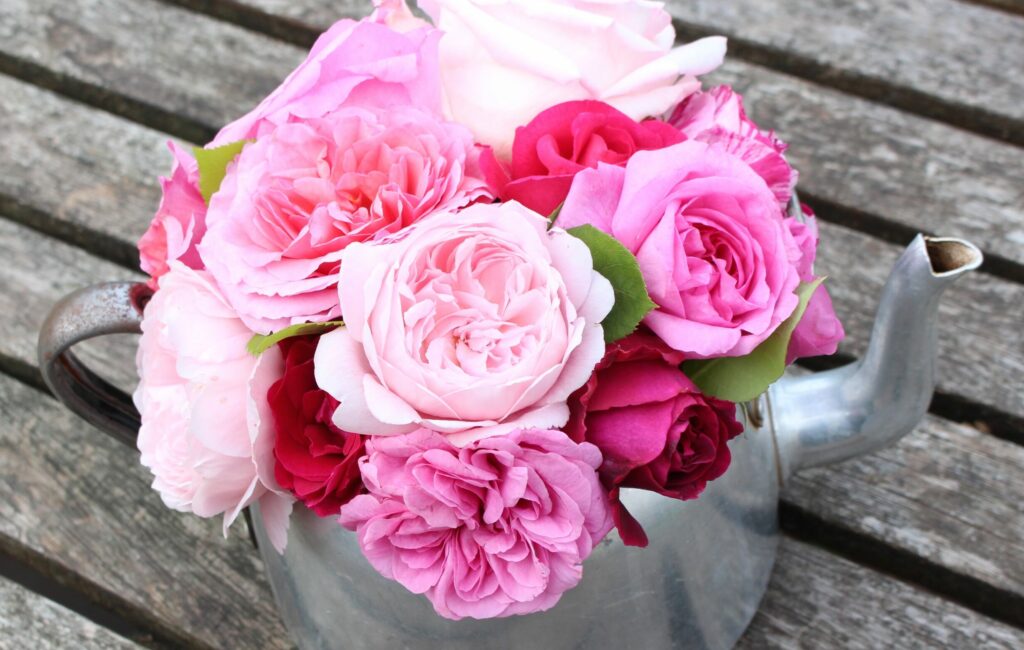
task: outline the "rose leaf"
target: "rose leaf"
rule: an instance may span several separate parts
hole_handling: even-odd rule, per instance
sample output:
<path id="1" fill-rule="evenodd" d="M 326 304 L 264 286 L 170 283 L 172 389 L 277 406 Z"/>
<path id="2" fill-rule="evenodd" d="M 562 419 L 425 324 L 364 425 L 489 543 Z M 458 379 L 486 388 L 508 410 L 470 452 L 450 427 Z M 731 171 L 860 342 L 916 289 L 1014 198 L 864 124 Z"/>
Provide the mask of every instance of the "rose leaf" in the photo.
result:
<path id="1" fill-rule="evenodd" d="M 610 282 L 614 291 L 615 299 L 614 306 L 602 323 L 605 341 L 609 343 L 620 339 L 633 332 L 647 313 L 657 306 L 650 298 L 638 262 L 632 253 L 613 237 L 588 224 L 568 229 L 568 233 L 581 240 L 590 250 L 593 260 L 593 268 Z"/>
<path id="2" fill-rule="evenodd" d="M 792 334 L 803 316 L 812 295 L 826 278 L 822 277 L 808 283 L 802 283 L 795 289 L 800 302 L 790 317 L 781 323 L 773 334 L 747 355 L 739 357 L 725 357 L 686 361 L 683 365 L 684 372 L 705 394 L 734 402 L 744 402 L 755 399 L 784 374 L 786 356 Z"/>
<path id="3" fill-rule="evenodd" d="M 267 335 L 255 334 L 246 345 L 247 351 L 254 356 L 258 356 L 278 343 L 288 338 L 322 333 L 328 330 L 344 325 L 343 320 L 314 323 L 301 323 L 293 325 Z"/>
<path id="4" fill-rule="evenodd" d="M 204 201 L 208 206 L 212 196 L 219 188 L 226 174 L 227 167 L 251 140 L 242 140 L 211 149 L 207 149 L 200 147 L 194 147 L 193 151 L 199 170 L 199 188 Z"/>

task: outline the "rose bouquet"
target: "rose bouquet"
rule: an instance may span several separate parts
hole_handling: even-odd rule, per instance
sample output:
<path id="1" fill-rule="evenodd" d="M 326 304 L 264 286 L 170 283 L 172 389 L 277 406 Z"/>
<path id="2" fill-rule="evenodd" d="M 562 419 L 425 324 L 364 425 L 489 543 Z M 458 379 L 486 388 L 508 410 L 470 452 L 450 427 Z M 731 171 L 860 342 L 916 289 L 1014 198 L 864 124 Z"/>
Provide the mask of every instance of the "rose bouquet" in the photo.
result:
<path id="1" fill-rule="evenodd" d="M 646 546 L 646 533 L 618 499 L 621 489 L 649 490 L 674 499 L 695 499 L 730 467 L 729 441 L 742 431 L 736 404 L 757 397 L 797 357 L 833 353 L 843 332 L 813 267 L 817 238 L 813 214 L 790 214 L 796 175 L 784 157 L 785 144 L 746 117 L 741 97 L 726 86 L 703 91 L 697 77 L 721 64 L 726 42 L 715 36 L 677 47 L 669 16 L 659 4 L 639 0 L 421 1 L 430 22 L 417 18 L 401 0 L 380 0 L 370 18 L 340 21 L 321 36 L 304 62 L 252 112 L 224 128 L 209 145 L 190 151 L 172 143 L 174 170 L 162 183 L 164 199 L 138 247 L 154 293 L 145 309 L 138 360 L 141 458 L 167 506 L 231 524 L 247 506 L 258 502 L 272 544 L 284 550 L 291 509 L 303 506 L 355 533 L 365 557 L 381 575 L 429 598 L 438 614 L 453 619 L 498 617 L 547 610 L 581 579 L 584 559 L 613 528 L 625 545 Z"/>

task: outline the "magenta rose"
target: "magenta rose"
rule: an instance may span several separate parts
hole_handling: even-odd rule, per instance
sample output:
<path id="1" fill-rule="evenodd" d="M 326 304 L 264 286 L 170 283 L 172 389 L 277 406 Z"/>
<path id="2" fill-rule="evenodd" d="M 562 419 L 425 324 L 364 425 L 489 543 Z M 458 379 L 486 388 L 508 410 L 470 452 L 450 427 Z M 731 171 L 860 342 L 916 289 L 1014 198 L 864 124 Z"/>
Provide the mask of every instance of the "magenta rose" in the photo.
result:
<path id="1" fill-rule="evenodd" d="M 572 415 L 564 431 L 574 440 L 591 442 L 599 448 L 603 456 L 600 475 L 613 503 L 613 517 L 621 538 L 626 545 L 646 546 L 648 541 L 643 529 L 619 500 L 619 488 L 640 488 L 681 500 L 695 499 L 702 493 L 708 482 L 721 476 L 729 466 L 731 457 L 727 442 L 744 430 L 735 417 L 735 403 L 704 396 L 679 368 L 684 356 L 647 332 L 638 332 L 609 345 L 607 353 L 588 382 L 570 401 Z"/>
<path id="2" fill-rule="evenodd" d="M 151 276 L 149 284 L 155 290 L 157 282 L 169 269 L 169 262 L 177 260 L 191 269 L 202 269 L 203 265 L 196 248 L 206 231 L 205 220 L 207 208 L 199 189 L 199 175 L 197 163 L 188 151 L 169 140 L 168 145 L 175 160 L 171 178 L 161 178 L 162 199 L 150 226 L 138 242 L 141 269 Z"/>
<path id="3" fill-rule="evenodd" d="M 342 108 L 322 118 L 281 125 L 254 143 L 246 145 L 229 169 L 219 190 L 213 195 L 207 215 L 208 233 L 199 247 L 202 259 L 241 318 L 253 330 L 264 334 L 299 322 L 332 320 L 340 315 L 336 285 L 342 251 L 351 243 L 376 239 L 395 232 L 436 211 L 457 208 L 490 196 L 478 168 L 479 152 L 466 128 L 441 121 L 415 108 L 397 106 L 387 109 Z"/>
<path id="4" fill-rule="evenodd" d="M 624 168 L 607 165 L 578 173 L 557 222 L 564 228 L 588 224 L 614 236 L 636 255 L 650 295 L 657 306 L 643 321 L 673 348 L 692 358 L 746 355 L 767 338 L 798 306 L 795 290 L 801 280 L 794 262 L 800 255 L 784 221 L 783 210 L 763 179 L 744 161 L 721 148 L 692 140 L 663 149 L 635 153 Z"/>
<path id="5" fill-rule="evenodd" d="M 787 352 L 786 364 L 788 364 L 799 358 L 834 354 L 845 335 L 843 327 L 836 314 L 826 286 L 822 283 L 812 296 L 802 317 L 792 335 Z M 800 259 L 797 266 L 802 281 L 809 282 L 816 278 L 813 269 L 818 241 L 818 232 L 817 221 L 811 209 L 805 205 L 801 207 L 805 217 L 803 221 L 793 218 L 787 219 L 787 225 L 800 251 Z"/>
<path id="6" fill-rule="evenodd" d="M 404 14 L 395 2 L 388 1 L 370 17 L 359 21 L 346 19 L 337 22 L 319 37 L 306 58 L 287 78 L 284 82 L 249 113 L 224 127 L 212 142 L 215 146 L 260 137 L 283 124 L 322 117 L 343 106 L 384 107 L 397 105 L 414 106 L 440 116 L 441 96 L 438 56 L 438 41 L 442 33 L 422 23 L 413 24 L 403 19 Z"/>
<path id="7" fill-rule="evenodd" d="M 558 430 L 519 430 L 458 449 L 437 433 L 421 430 L 407 435 L 372 439 L 360 467 L 369 494 L 357 496 L 341 509 L 340 523 L 357 534 L 360 546 L 372 566 L 384 576 L 397 581 L 412 592 L 426 595 L 439 615 L 455 620 L 467 617 L 481 619 L 533 613 L 549 609 L 582 578 L 582 563 L 613 525 L 606 498 L 595 471 L 602 461 L 599 451 L 590 443 L 574 443 Z"/>
<path id="8" fill-rule="evenodd" d="M 565 200 L 575 174 L 584 169 L 596 167 L 600 163 L 624 165 L 632 154 L 640 150 L 656 149 L 680 142 L 685 139 L 678 129 L 658 120 L 638 122 L 607 104 L 597 101 L 574 101 L 557 105 L 542 112 L 525 126 L 517 129 L 513 144 L 511 162 L 507 170 L 499 164 L 489 148 L 484 157 L 485 169 L 495 180 L 502 200 L 515 200 L 535 211 L 545 215 L 549 214 Z"/>
<path id="9" fill-rule="evenodd" d="M 672 112 L 668 122 L 680 130 L 689 138 L 719 145 L 745 161 L 764 179 L 782 205 L 788 203 L 798 179 L 797 173 L 782 156 L 788 147 L 771 132 L 762 131 L 747 115 L 740 95 L 727 86 L 719 86 L 709 91 L 697 92 L 683 100 Z"/>
<path id="10" fill-rule="evenodd" d="M 357 462 L 364 454 L 364 437 L 343 431 L 333 426 L 331 418 L 339 403 L 315 384 L 313 359 L 318 340 L 317 335 L 286 338 L 278 346 L 283 358 L 283 372 L 267 393 L 267 399 L 275 426 L 274 451 L 274 475 L 281 488 L 289 491 L 320 516 L 337 515 L 341 506 L 363 490 Z"/>

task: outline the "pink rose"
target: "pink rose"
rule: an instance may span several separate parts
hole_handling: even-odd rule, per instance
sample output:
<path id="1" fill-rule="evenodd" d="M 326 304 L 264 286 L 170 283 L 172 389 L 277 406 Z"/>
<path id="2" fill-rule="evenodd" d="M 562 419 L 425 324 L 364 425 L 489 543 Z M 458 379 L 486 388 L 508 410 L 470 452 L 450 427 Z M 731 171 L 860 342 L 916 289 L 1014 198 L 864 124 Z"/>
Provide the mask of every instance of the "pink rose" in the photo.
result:
<path id="1" fill-rule="evenodd" d="M 584 382 L 605 351 L 601 323 L 612 307 L 614 296 L 609 282 L 594 271 L 588 247 L 559 228 L 548 231 L 546 218 L 513 203 L 474 205 L 455 214 L 437 213 L 391 240 L 348 246 L 343 256 L 339 290 L 346 326 L 322 336 L 315 358 L 317 384 L 341 403 L 333 419 L 338 428 L 363 435 L 394 435 L 424 427 L 446 433 L 456 445 L 519 428 L 551 428 L 563 425 L 568 417 L 567 397 Z"/>
<path id="2" fill-rule="evenodd" d="M 552 0 L 544 3 L 533 0 L 421 0 L 420 5 L 444 33 L 440 46 L 441 77 L 450 118 L 469 126 L 479 142 L 493 146 L 499 158 L 508 159 L 515 128 L 528 122 L 543 109 L 571 100 L 590 99 L 604 101 L 635 120 L 660 115 L 701 86 L 695 77 L 719 67 L 725 54 L 725 38 L 709 37 L 674 49 L 675 31 L 662 4 L 643 0 Z"/>
<path id="3" fill-rule="evenodd" d="M 360 546 L 373 567 L 386 577 L 395 580 L 414 593 L 426 594 L 439 615 L 450 619 L 502 617 L 548 610 L 582 578 L 582 563 L 612 526 L 609 510 L 595 471 L 601 461 L 600 453 L 590 443 L 575 444 L 559 431 L 524 430 L 457 448 L 438 433 L 422 430 L 405 436 L 372 439 L 359 466 L 369 494 L 358 496 L 341 508 L 340 523 L 358 534 Z"/>
<path id="4" fill-rule="evenodd" d="M 398 231 L 434 211 L 459 207 L 489 195 L 478 169 L 478 152 L 467 129 L 441 121 L 413 107 L 395 107 L 377 110 L 344 108 L 321 118 L 283 125 L 243 149 L 209 204 L 207 235 L 200 246 L 201 257 L 242 320 L 252 329 L 264 334 L 303 321 L 322 321 L 339 317 L 336 283 L 342 251 L 352 242 L 374 239 Z"/>
<path id="5" fill-rule="evenodd" d="M 193 269 L 203 269 L 196 246 L 205 233 L 205 217 L 207 208 L 198 187 L 199 177 L 197 164 L 189 152 L 170 140 L 167 144 L 175 159 L 171 178 L 160 178 L 163 195 L 156 214 L 149 227 L 139 241 L 140 263 L 142 270 L 151 276 L 150 287 L 156 289 L 158 279 L 169 270 L 169 262 L 176 260 Z"/>
<path id="6" fill-rule="evenodd" d="M 793 333 L 787 352 L 787 365 L 799 358 L 834 354 L 845 335 L 843 327 L 836 314 L 826 287 L 823 283 L 813 294 L 801 319 Z M 797 267 L 802 281 L 809 282 L 816 278 L 813 268 L 818 240 L 818 231 L 816 219 L 810 208 L 805 205 L 801 207 L 804 213 L 805 221 L 801 222 L 794 218 L 787 219 L 787 225 L 800 251 L 800 259 Z"/>
<path id="7" fill-rule="evenodd" d="M 746 355 L 762 342 L 793 312 L 799 301 L 794 291 L 801 280 L 791 260 L 799 255 L 785 225 L 781 208 L 762 178 L 740 159 L 719 148 L 695 141 L 688 141 L 661 150 L 636 152 L 624 168 L 606 165 L 577 174 L 557 224 L 566 228 L 588 223 L 615 237 L 636 255 L 650 295 L 657 306 L 643 321 L 673 348 L 692 358 Z"/>
<path id="8" fill-rule="evenodd" d="M 788 203 L 797 182 L 798 174 L 782 156 L 788 147 L 771 132 L 764 132 L 747 116 L 741 96 L 727 86 L 719 86 L 709 91 L 693 93 L 677 106 L 669 119 L 670 123 L 678 128 L 689 138 L 719 145 L 746 161 L 765 181 L 783 206 Z"/>
<path id="9" fill-rule="evenodd" d="M 438 115 L 441 111 L 441 92 L 438 71 L 437 47 L 441 32 L 427 26 L 418 28 L 405 19 L 395 2 L 387 1 L 380 11 L 362 21 L 340 20 L 317 39 L 305 61 L 296 68 L 282 84 L 249 113 L 224 127 L 211 144 L 219 145 L 260 137 L 282 124 L 322 117 L 343 106 L 384 107 L 396 105 L 415 106 Z"/>
<path id="10" fill-rule="evenodd" d="M 281 357 L 275 347 L 258 359 L 247 352 L 245 347 L 252 333 L 242 324 L 204 271 L 196 271 L 172 261 L 169 272 L 160 279 L 160 287 L 146 307 L 137 359 L 140 381 L 133 398 L 142 418 L 138 439 L 141 461 L 154 475 L 153 485 L 168 507 L 206 517 L 223 515 L 225 532 L 243 508 L 259 500 L 270 539 L 279 550 L 283 548 L 292 499 L 279 490 L 273 479 L 272 421 L 266 402 L 267 389 L 280 373 Z"/>
<path id="11" fill-rule="evenodd" d="M 583 169 L 596 167 L 599 162 L 623 166 L 635 151 L 661 148 L 687 139 L 677 129 L 666 123 L 654 119 L 637 122 L 611 106 L 598 101 L 574 101 L 557 105 L 540 113 L 527 125 L 516 130 L 510 167 L 506 171 L 489 150 L 484 156 L 485 172 L 495 176 L 500 187 L 499 194 L 502 200 L 515 200 L 540 214 L 549 215 L 566 199 L 574 175 Z"/>
<path id="12" fill-rule="evenodd" d="M 588 382 L 571 398 L 572 415 L 564 431 L 574 440 L 591 442 L 601 450 L 604 460 L 599 472 L 613 502 L 613 516 L 623 542 L 628 545 L 647 546 L 647 538 L 642 528 L 619 500 L 620 488 L 641 488 L 680 500 L 696 499 L 709 482 L 724 474 L 732 459 L 726 443 L 744 430 L 735 417 L 736 405 L 730 402 L 704 396 L 678 367 L 685 357 L 646 332 L 639 331 L 610 345 L 607 353 Z"/>

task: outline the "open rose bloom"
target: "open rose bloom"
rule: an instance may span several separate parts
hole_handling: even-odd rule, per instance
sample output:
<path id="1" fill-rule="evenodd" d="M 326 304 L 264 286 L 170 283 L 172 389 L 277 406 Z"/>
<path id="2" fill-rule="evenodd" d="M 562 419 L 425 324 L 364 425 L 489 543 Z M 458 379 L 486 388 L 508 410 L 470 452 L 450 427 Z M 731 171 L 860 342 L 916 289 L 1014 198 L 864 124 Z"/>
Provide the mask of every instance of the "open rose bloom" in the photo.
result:
<path id="1" fill-rule="evenodd" d="M 305 507 L 354 538 L 377 573 L 428 599 L 438 614 L 451 619 L 504 617 L 548 610 L 582 579 L 588 556 L 602 540 L 643 547 L 648 535 L 622 503 L 624 490 L 648 490 L 665 499 L 696 500 L 730 469 L 730 444 L 743 429 L 736 396 L 708 387 L 714 360 L 729 356 L 737 373 L 754 353 L 776 354 L 780 367 L 802 357 L 833 353 L 844 331 L 814 270 L 818 231 L 809 209 L 794 215 L 796 172 L 785 160 L 786 144 L 750 119 L 739 95 L 726 86 L 703 90 L 699 77 L 719 66 L 726 48 L 721 37 L 679 44 L 665 8 L 647 0 L 433 0 L 421 2 L 424 21 L 399 0 L 379 0 L 371 17 L 337 22 L 316 42 L 308 57 L 269 97 L 203 147 L 190 150 L 172 142 L 173 166 L 152 224 L 139 243 L 141 264 L 155 293 L 145 309 L 135 401 L 143 419 L 137 445 L 167 506 L 230 524 L 256 503 L 274 547 L 285 549 L 291 509 Z M 761 391 L 779 377 L 758 375 Z"/>

